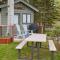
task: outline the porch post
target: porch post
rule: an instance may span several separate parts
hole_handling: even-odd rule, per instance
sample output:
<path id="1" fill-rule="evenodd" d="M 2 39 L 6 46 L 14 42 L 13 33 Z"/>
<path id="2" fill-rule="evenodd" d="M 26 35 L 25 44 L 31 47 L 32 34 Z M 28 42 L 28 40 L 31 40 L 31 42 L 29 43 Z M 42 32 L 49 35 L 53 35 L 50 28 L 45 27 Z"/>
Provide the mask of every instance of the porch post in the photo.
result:
<path id="1" fill-rule="evenodd" d="M 14 0 L 8 0 L 8 6 L 9 4 L 8 11 L 8 22 L 7 20 L 8 24 L 6 25 L 13 26 L 13 22 L 14 16 Z M 12 28 L 7 27 L 7 32 L 9 33 L 11 31 L 8 31 Z"/>

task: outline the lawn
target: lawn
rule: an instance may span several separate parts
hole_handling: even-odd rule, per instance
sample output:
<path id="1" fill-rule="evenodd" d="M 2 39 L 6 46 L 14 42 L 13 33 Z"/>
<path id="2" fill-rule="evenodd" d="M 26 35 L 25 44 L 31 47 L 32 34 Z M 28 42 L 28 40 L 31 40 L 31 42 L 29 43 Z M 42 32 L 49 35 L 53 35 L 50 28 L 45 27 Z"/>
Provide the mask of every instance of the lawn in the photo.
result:
<path id="1" fill-rule="evenodd" d="M 9 44 L 0 44 L 0 60 L 17 60 L 17 55 L 18 57 L 17 50 L 14 48 L 20 43 L 11 43 Z M 47 43 L 43 44 L 45 45 L 41 45 L 45 47 L 46 48 L 41 48 L 40 51 L 40 59 L 43 60 L 50 60 L 50 56 L 51 58 L 50 54 L 51 54 L 48 49 Z M 22 50 L 21 54 L 22 54 L 23 57 L 25 52 L 25 56 L 27 56 L 28 60 L 29 60 L 31 56 L 30 52 L 31 54 L 30 47 L 29 49 L 26 45 Z M 60 60 L 60 51 L 57 51 L 55 54 L 54 60 L 55 59 L 56 60 Z M 38 53 L 34 53 L 34 60 L 38 60 L 36 58 L 36 54 Z M 36 48 L 34 52 L 38 51 L 37 50 Z"/>

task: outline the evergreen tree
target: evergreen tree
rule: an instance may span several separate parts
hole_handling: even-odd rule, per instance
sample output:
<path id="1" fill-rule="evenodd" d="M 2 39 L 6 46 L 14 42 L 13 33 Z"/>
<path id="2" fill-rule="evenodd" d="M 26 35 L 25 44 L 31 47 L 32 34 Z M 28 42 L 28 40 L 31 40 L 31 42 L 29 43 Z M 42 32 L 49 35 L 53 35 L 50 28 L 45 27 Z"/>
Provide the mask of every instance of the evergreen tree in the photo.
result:
<path id="1" fill-rule="evenodd" d="M 39 22 L 40 23 L 42 28 L 41 29 L 42 34 L 43 32 L 44 27 L 45 29 L 45 25 L 49 24 L 49 25 L 53 26 L 51 25 L 55 22 L 53 21 L 57 19 L 57 16 L 55 15 L 58 15 L 55 5 L 55 1 L 53 0 L 30 0 L 30 2 L 33 6 L 34 5 L 37 9 L 38 7 L 39 13 L 35 13 L 35 21 Z"/>

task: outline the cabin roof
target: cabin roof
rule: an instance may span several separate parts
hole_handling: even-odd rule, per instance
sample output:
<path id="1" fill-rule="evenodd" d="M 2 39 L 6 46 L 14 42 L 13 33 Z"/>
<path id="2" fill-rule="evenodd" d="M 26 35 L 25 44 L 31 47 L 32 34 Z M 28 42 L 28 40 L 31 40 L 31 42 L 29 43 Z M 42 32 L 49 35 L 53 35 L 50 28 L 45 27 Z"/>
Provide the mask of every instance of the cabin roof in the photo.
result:
<path id="1" fill-rule="evenodd" d="M 22 0 L 15 0 L 14 4 L 15 2 L 15 4 L 19 2 L 23 3 L 25 5 L 33 10 L 37 12 L 39 12 L 39 10 L 30 4 Z M 8 5 L 6 4 L 2 4 L 1 6 L 0 4 L 0 8 L 8 7 Z"/>
<path id="2" fill-rule="evenodd" d="M 30 4 L 22 0 L 15 0 L 15 4 L 16 3 L 20 2 L 24 4 L 28 7 L 37 12 L 39 12 L 39 10 Z"/>

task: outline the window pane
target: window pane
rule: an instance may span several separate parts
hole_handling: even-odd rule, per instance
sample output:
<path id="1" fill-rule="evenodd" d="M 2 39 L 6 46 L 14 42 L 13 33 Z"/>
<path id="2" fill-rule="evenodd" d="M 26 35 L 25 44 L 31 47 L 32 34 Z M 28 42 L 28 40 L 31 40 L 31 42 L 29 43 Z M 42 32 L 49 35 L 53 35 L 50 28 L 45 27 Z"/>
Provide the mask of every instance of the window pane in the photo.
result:
<path id="1" fill-rule="evenodd" d="M 30 22 L 31 18 L 30 20 L 30 15 L 31 14 L 27 15 L 27 23 L 30 23 L 31 21 Z"/>
<path id="2" fill-rule="evenodd" d="M 26 14 L 23 14 L 23 23 L 26 23 Z"/>

